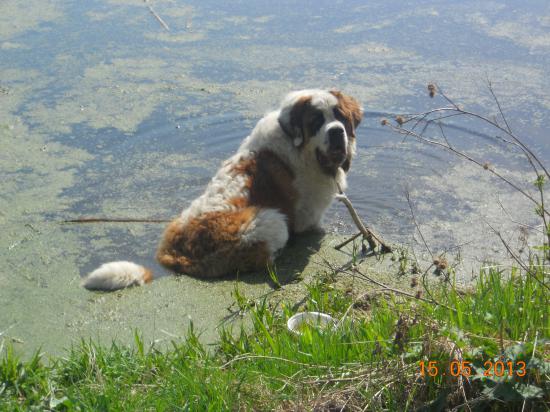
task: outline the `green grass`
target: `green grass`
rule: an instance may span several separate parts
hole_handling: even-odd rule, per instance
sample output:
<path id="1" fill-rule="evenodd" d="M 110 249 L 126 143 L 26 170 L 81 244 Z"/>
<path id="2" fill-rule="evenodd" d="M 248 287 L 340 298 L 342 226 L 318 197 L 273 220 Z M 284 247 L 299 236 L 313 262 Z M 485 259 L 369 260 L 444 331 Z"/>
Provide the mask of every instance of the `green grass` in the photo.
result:
<path id="1" fill-rule="evenodd" d="M 237 330 L 222 329 L 216 350 L 205 349 L 192 326 L 184 342 L 175 342 L 171 349 L 162 351 L 146 346 L 137 332 L 134 345 L 107 347 L 85 341 L 69 350 L 65 357 L 44 361 L 38 353 L 29 360 L 20 360 L 9 345 L 4 347 L 0 365 L 0 410 L 178 410 L 331 410 L 362 410 L 441 410 L 455 407 L 459 410 L 547 410 L 549 406 L 549 330 L 547 278 L 540 267 L 533 266 L 528 276 L 515 270 L 506 275 L 494 270 L 481 273 L 471 289 L 465 293 L 447 281 L 429 292 L 440 305 L 383 292 L 362 297 L 332 282 L 339 276 L 323 276 L 308 286 L 306 299 L 299 309 L 326 312 L 342 320 L 336 329 L 323 331 L 307 328 L 300 337 L 286 330 L 286 320 L 298 310 L 289 302 L 272 307 L 266 300 L 254 301 L 238 294 L 242 309 L 251 322 Z M 525 376 L 485 377 L 484 362 L 500 360 L 525 363 Z M 468 380 L 450 377 L 448 367 L 453 360 L 472 362 L 472 374 Z M 420 376 L 419 361 L 435 361 L 440 373 L 436 377 Z"/>

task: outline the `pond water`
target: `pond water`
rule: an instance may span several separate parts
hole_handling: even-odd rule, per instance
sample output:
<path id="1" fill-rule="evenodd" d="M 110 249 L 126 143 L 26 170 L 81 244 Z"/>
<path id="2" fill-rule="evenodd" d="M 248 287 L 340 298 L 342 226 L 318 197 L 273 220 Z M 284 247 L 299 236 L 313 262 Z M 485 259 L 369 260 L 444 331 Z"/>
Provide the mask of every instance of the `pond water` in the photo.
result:
<path id="1" fill-rule="evenodd" d="M 416 220 L 432 252 L 460 258 L 459 280 L 468 281 L 471 269 L 487 261 L 506 261 L 499 239 L 491 233 L 488 222 L 516 247 L 541 242 L 536 232 L 519 224 L 538 225 L 531 203 L 489 173 L 442 150 L 401 137 L 380 125 L 381 118 L 448 105 L 442 97 L 428 98 L 426 84 L 434 82 L 463 107 L 494 118 L 499 113 L 486 84 L 490 80 L 513 130 L 547 163 L 550 159 L 548 124 L 550 112 L 550 4 L 546 1 L 385 1 L 229 2 L 157 0 L 98 0 L 94 1 L 4 0 L 0 3 L 0 220 L 0 332 L 53 351 L 71 341 L 67 336 L 93 335 L 131 324 L 141 326 L 152 319 L 134 308 L 147 300 L 150 313 L 158 313 L 160 328 L 191 315 L 204 327 L 220 316 L 235 281 L 208 283 L 187 279 L 169 285 L 182 290 L 169 318 L 159 299 L 167 290 L 133 291 L 121 296 L 91 294 L 78 288 L 79 277 L 106 260 L 131 259 L 154 268 L 158 275 L 166 274 L 154 261 L 154 250 L 163 226 L 156 224 L 61 226 L 58 221 L 85 216 L 171 218 L 201 192 L 223 159 L 230 155 L 266 111 L 274 108 L 287 91 L 309 87 L 338 88 L 358 98 L 365 108 L 365 119 L 358 131 L 358 154 L 350 173 L 348 194 L 362 217 L 389 241 L 411 245 L 420 256 L 428 257 L 414 224 L 405 194 L 409 193 Z M 532 193 L 534 178 L 520 152 L 494 141 L 495 132 L 475 122 L 455 118 L 447 120 L 446 136 L 454 146 L 490 166 Z M 326 215 L 326 231 L 345 235 L 355 231 L 344 206 L 335 203 Z M 252 294 L 266 291 L 265 282 L 253 282 L 246 286 Z M 225 296 L 210 309 L 207 297 Z"/>

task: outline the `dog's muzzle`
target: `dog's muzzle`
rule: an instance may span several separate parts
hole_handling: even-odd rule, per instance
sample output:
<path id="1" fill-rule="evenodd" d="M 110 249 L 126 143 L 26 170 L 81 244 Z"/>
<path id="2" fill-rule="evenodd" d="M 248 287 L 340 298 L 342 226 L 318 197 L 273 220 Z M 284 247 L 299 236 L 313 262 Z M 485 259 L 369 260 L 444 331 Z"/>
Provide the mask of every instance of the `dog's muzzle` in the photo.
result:
<path id="1" fill-rule="evenodd" d="M 347 157 L 347 145 L 345 131 L 340 127 L 332 127 L 327 131 L 328 137 L 328 148 L 326 153 L 318 149 L 316 151 L 317 160 L 323 171 L 331 175 L 335 175 L 338 168 L 343 164 Z"/>
<path id="2" fill-rule="evenodd" d="M 345 133 L 343 129 L 339 127 L 334 127 L 328 130 L 328 137 L 329 147 L 327 153 L 328 157 L 332 163 L 339 166 L 343 163 L 347 156 L 346 141 Z"/>

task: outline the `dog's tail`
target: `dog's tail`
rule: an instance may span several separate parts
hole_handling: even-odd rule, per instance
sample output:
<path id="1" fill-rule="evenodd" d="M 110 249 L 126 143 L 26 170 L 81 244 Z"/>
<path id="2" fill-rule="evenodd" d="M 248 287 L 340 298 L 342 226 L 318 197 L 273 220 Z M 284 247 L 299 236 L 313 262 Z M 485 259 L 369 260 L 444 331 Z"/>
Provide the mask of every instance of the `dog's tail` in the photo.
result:
<path id="1" fill-rule="evenodd" d="M 104 264 L 90 273 L 82 280 L 81 285 L 87 289 L 92 290 L 97 290 L 112 291 L 125 288 L 132 286 L 140 286 L 152 282 L 153 278 L 152 272 L 148 269 L 132 262 L 124 261 L 117 261 Z"/>

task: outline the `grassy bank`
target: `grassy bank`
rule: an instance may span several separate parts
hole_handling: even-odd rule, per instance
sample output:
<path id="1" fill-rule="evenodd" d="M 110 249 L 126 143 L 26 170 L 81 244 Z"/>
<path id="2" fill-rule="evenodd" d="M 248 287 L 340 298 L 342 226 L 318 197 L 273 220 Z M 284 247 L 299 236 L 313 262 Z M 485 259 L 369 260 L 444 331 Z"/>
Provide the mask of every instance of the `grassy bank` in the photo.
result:
<path id="1" fill-rule="evenodd" d="M 456 288 L 452 282 L 443 282 L 415 298 L 382 288 L 360 293 L 342 279 L 347 274 L 330 272 L 319 275 L 307 288 L 307 294 L 300 303 L 253 301 L 236 293 L 240 308 L 250 322 L 239 330 L 221 329 L 218 347 L 213 350 L 202 345 L 192 327 L 185 342 L 175 342 L 170 350 L 161 350 L 146 345 L 136 332 L 135 344 L 130 347 L 114 345 L 107 347 L 85 341 L 69 350 L 65 358 L 43 360 L 38 352 L 31 360 L 21 361 L 9 345 L 4 345 L 0 366 L 0 410 L 7 410 L 387 410 L 442 410 L 446 408 L 461 410 L 546 410 L 550 406 L 549 359 L 548 277 L 539 266 L 532 265 L 529 276 L 515 270 L 507 274 L 494 270 L 482 271 L 474 285 L 467 292 Z M 307 327 L 299 337 L 286 330 L 286 320 L 298 310 L 322 311 L 341 320 L 337 328 L 322 331 Z"/>

